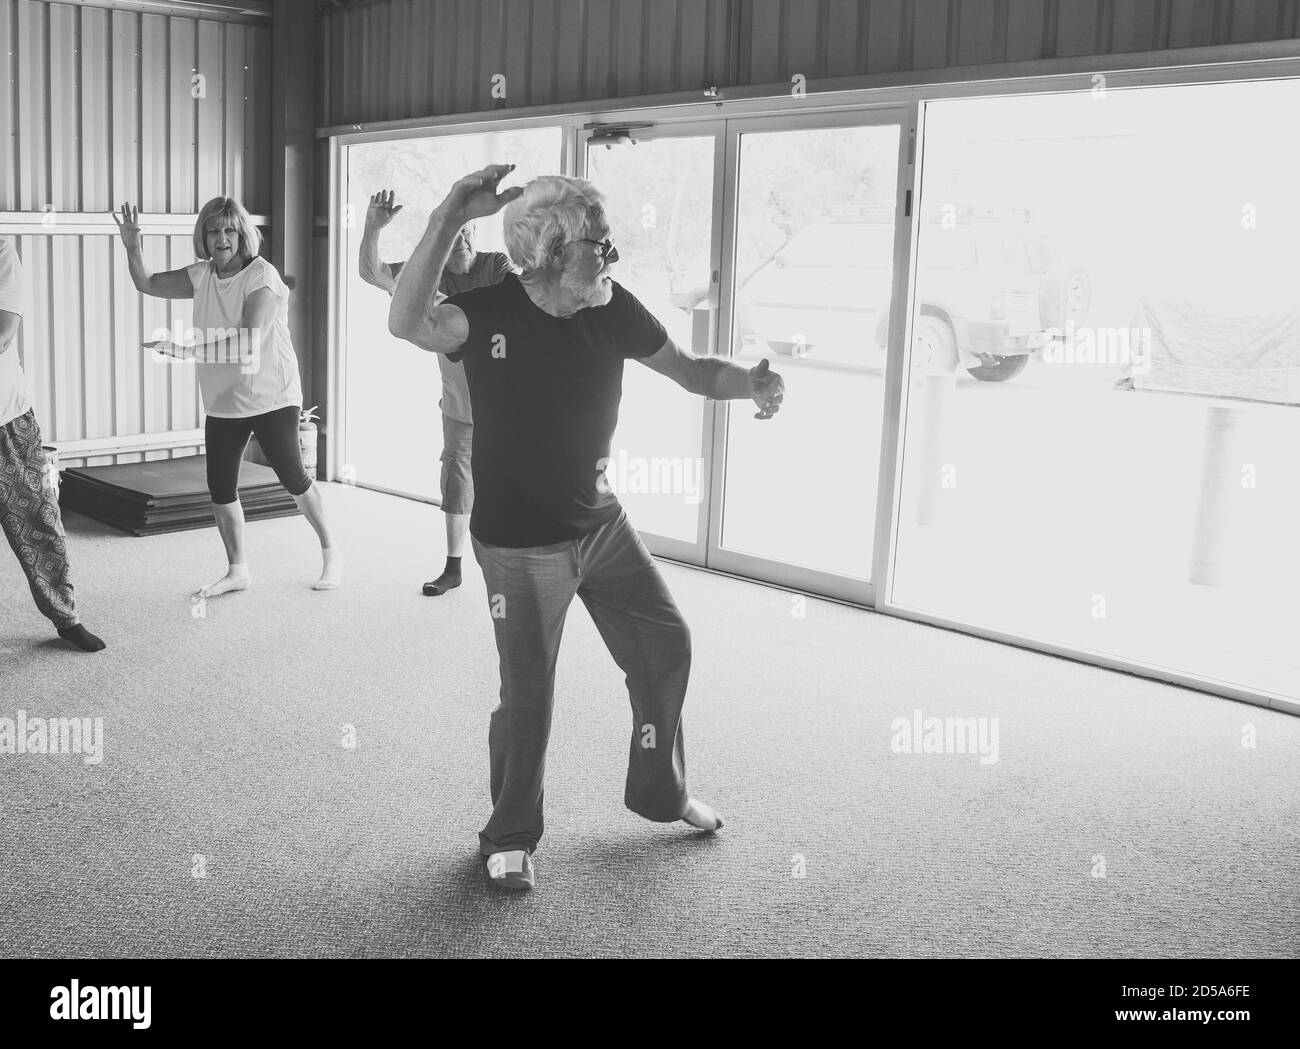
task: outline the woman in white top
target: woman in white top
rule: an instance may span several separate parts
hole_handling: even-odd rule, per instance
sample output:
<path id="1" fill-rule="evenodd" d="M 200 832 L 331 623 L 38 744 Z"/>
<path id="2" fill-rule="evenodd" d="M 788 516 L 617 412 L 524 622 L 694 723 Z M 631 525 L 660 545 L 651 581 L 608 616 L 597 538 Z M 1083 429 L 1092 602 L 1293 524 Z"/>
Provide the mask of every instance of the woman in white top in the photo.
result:
<path id="1" fill-rule="evenodd" d="M 197 343 L 190 347 L 172 339 L 154 345 L 165 353 L 194 358 L 205 411 L 207 479 L 219 531 L 230 563 L 226 575 L 197 591 L 204 598 L 248 588 L 250 577 L 243 548 L 244 516 L 238 497 L 238 473 L 249 438 L 255 432 L 268 461 L 318 535 L 323 553 L 323 571 L 314 589 L 337 589 L 342 579 L 343 557 L 331 537 L 320 490 L 303 469 L 297 429 L 303 399 L 297 361 L 287 324 L 288 289 L 273 266 L 258 254 L 262 238 L 245 210 L 237 200 L 221 197 L 208 201 L 198 216 L 193 241 L 199 262 L 180 270 L 152 274 L 143 260 L 137 208 L 125 203 L 119 216 L 115 213 L 135 287 L 145 294 L 168 299 L 193 298 Z"/>

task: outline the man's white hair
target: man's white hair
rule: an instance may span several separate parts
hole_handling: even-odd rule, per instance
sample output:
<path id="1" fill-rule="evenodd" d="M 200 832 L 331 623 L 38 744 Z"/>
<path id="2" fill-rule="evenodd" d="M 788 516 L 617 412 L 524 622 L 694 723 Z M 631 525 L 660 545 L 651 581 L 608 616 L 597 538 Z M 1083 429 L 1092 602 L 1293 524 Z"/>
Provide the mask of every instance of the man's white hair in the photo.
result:
<path id="1" fill-rule="evenodd" d="M 542 268 L 563 245 L 582 236 L 588 226 L 604 219 L 603 196 L 593 184 L 583 179 L 557 175 L 543 175 L 526 184 L 521 195 L 505 207 L 503 215 L 503 229 L 506 248 L 513 262 L 524 272 Z"/>

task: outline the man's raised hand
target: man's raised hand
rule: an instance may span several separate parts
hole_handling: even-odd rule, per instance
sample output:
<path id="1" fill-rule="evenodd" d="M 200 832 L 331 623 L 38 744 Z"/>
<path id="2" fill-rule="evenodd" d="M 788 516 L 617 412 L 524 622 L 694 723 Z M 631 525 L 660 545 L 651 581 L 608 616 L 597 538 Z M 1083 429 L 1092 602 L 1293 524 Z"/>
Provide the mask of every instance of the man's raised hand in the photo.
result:
<path id="1" fill-rule="evenodd" d="M 404 206 L 395 204 L 395 190 L 382 190 L 371 196 L 367 210 L 365 221 L 368 228 L 379 229 L 386 227 Z"/>
<path id="2" fill-rule="evenodd" d="M 470 220 L 495 214 L 524 192 L 521 187 L 513 187 L 497 193 L 499 182 L 516 169 L 514 164 L 494 164 L 465 176 L 454 184 L 443 203 L 443 208 L 448 209 L 455 221 L 462 225 Z"/>
<path id="3" fill-rule="evenodd" d="M 121 207 L 120 218 L 118 212 L 111 212 L 125 248 L 129 251 L 140 246 L 141 232 L 138 222 L 138 209 L 130 203 L 124 203 Z"/>

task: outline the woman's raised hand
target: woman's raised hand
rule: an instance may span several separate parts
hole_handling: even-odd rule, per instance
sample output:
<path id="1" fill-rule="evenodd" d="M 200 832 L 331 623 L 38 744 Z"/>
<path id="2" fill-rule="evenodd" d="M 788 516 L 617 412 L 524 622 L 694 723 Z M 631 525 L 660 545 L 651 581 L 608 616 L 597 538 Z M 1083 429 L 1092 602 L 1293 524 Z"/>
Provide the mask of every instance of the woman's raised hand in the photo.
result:
<path id="1" fill-rule="evenodd" d="M 120 217 L 118 212 L 111 212 L 113 218 L 118 227 L 123 244 L 128 251 L 139 248 L 141 240 L 141 232 L 138 222 L 138 209 L 130 203 L 124 203 L 121 208 Z"/>

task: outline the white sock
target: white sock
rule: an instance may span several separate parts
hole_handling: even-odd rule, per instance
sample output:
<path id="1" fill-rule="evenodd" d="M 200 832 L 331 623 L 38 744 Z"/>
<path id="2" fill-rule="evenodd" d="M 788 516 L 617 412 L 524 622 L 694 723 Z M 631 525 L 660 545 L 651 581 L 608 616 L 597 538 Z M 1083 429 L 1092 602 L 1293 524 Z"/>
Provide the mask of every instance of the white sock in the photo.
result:
<path id="1" fill-rule="evenodd" d="M 339 587 L 342 580 L 344 564 L 344 559 L 341 551 L 336 548 L 322 548 L 323 564 L 322 574 L 319 579 L 313 586 L 313 590 L 333 590 Z"/>
<path id="2" fill-rule="evenodd" d="M 494 878 L 500 878 L 509 873 L 522 873 L 524 859 L 527 854 L 525 850 L 513 850 L 492 854 L 488 859 L 488 868 L 490 876 Z"/>
<path id="3" fill-rule="evenodd" d="M 201 587 L 197 593 L 202 598 L 208 598 L 218 596 L 230 592 L 241 591 L 247 589 L 251 582 L 251 577 L 246 564 L 231 564 L 226 575 L 214 582 Z"/>

